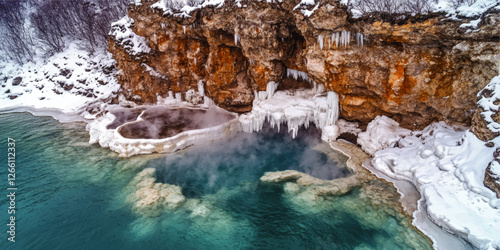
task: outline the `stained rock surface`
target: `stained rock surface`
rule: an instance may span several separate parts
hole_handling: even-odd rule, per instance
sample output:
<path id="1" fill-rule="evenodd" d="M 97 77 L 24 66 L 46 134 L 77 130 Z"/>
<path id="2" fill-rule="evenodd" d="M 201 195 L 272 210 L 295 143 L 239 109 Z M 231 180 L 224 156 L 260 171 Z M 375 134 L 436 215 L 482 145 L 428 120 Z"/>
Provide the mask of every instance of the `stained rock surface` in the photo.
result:
<path id="1" fill-rule="evenodd" d="M 163 11 L 150 7 L 156 1 L 144 1 L 138 6 L 132 3 L 128 12 L 130 19 L 129 26 L 136 35 L 144 38 L 149 48 L 140 53 L 131 53 L 128 48 L 135 40 L 131 39 L 125 43 L 116 34 L 109 37 L 109 50 L 113 55 L 121 72 L 119 76 L 123 94 L 129 99 L 138 103 L 156 102 L 158 96 L 165 97 L 169 91 L 184 92 L 190 89 L 196 89 L 200 81 L 204 83 L 206 95 L 212 98 L 217 105 L 230 111 L 243 112 L 251 110 L 255 91 L 264 91 L 269 81 L 281 82 L 280 88 L 312 86 L 314 82 L 340 94 L 341 118 L 367 123 L 378 115 L 390 116 L 406 128 L 421 128 L 438 119 L 470 125 L 476 102 L 476 94 L 489 83 L 491 79 L 499 73 L 499 30 L 500 16 L 497 11 L 489 11 L 482 16 L 477 29 L 459 26 L 471 20 L 452 20 L 438 13 L 425 16 L 395 16 L 373 15 L 369 17 L 354 19 L 345 6 L 334 0 L 321 1 L 309 18 L 296 8 L 298 0 L 272 3 L 253 1 L 227 1 L 221 6 L 211 6 L 191 12 L 190 16 L 164 15 Z M 308 74 L 306 79 L 291 76 L 298 71 Z M 121 28 L 117 23 L 112 29 Z"/>

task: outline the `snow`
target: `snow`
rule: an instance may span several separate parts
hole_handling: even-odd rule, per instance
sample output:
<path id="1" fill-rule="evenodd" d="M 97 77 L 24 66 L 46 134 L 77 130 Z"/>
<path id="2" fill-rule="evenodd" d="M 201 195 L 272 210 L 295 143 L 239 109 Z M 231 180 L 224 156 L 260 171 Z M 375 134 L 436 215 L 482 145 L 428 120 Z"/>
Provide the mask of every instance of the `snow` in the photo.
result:
<path id="1" fill-rule="evenodd" d="M 433 6 L 433 10 L 439 11 L 443 11 L 447 13 L 451 16 L 455 16 L 474 17 L 482 15 L 486 11 L 494 6 L 498 9 L 499 4 L 499 0 L 476 0 L 470 5 L 465 1 L 457 8 L 451 5 L 449 1 L 444 0 L 440 0 Z"/>
<path id="2" fill-rule="evenodd" d="M 366 131 L 359 134 L 357 142 L 360 144 L 363 150 L 371 155 L 373 155 L 378 151 L 388 148 L 394 147 L 399 140 L 404 136 L 410 135 L 411 131 L 407 129 L 401 128 L 397 122 L 385 116 L 377 116 L 373 121 L 368 124 Z"/>
<path id="3" fill-rule="evenodd" d="M 493 174 L 492 175 L 493 178 L 497 178 L 500 179 L 500 163 L 496 162 L 498 161 L 493 161 L 491 165 L 490 166 L 490 170 Z M 499 183 L 498 180 L 497 183 Z"/>
<path id="4" fill-rule="evenodd" d="M 81 48 L 77 42 L 72 42 L 65 50 L 46 59 L 39 58 L 35 62 L 22 65 L 11 64 L 4 62 L 0 64 L 0 75 L 7 80 L 1 84 L 0 99 L 0 110 L 7 110 L 18 109 L 29 110 L 38 109 L 58 111 L 64 113 L 82 113 L 88 105 L 95 102 L 108 100 L 115 96 L 120 87 L 114 75 L 113 67 L 114 63 L 110 53 L 97 53 L 93 56 Z M 17 85 L 16 78 L 22 78 L 21 82 Z M 91 114 L 84 113 L 89 119 Z M 109 69 L 106 74 L 103 69 Z"/>
<path id="5" fill-rule="evenodd" d="M 500 124 L 493 119 L 492 117 L 495 113 L 499 111 L 500 107 L 497 100 L 500 100 L 500 74 L 494 78 L 490 82 L 478 95 L 480 98 L 478 102 L 478 106 L 482 107 L 484 112 L 480 113 L 488 124 L 487 126 L 492 132 L 496 133 L 500 133 Z M 485 91 L 491 92 L 490 97 L 482 95 Z"/>
<path id="6" fill-rule="evenodd" d="M 142 63 L 141 66 L 143 66 L 146 72 L 147 72 L 152 76 L 163 79 L 167 79 L 168 78 L 164 75 L 155 70 L 151 67 L 148 65 L 144 63 Z"/>
<path id="7" fill-rule="evenodd" d="M 358 143 L 374 157 L 370 163 L 374 169 L 394 179 L 410 181 L 419 191 L 423 205 L 418 209 L 424 209 L 432 221 L 447 231 L 452 232 L 465 239 L 477 248 L 486 249 L 500 249 L 500 201 L 493 192 L 483 185 L 483 180 L 486 167 L 493 158 L 494 147 L 490 149 L 480 140 L 467 130 L 457 130 L 447 125 L 443 122 L 431 124 L 425 130 L 412 132 L 398 127 L 396 122 L 386 117 L 379 116 L 368 125 L 367 131 L 359 135 Z M 495 138 L 496 144 L 500 143 L 500 138 Z"/>
<path id="8" fill-rule="evenodd" d="M 453 5 L 451 0 L 437 0 L 435 1 L 429 1 L 429 10 L 435 12 L 445 12 L 450 18 L 465 17 L 469 18 L 481 16 L 484 12 L 493 7 L 500 9 L 499 0 L 486 0 L 462 1 L 458 7 Z M 190 1 L 180 0 L 160 0 L 150 6 L 152 7 L 150 8 L 162 10 L 164 15 L 173 15 L 177 17 L 191 17 L 190 14 L 194 11 L 206 7 L 213 7 L 220 8 L 227 2 L 224 0 L 194 0 Z M 294 7 L 293 11 L 298 10 L 306 17 L 311 17 L 320 6 L 321 1 L 315 0 L 302 0 Z M 341 4 L 350 6 L 350 10 L 354 18 L 360 18 L 364 13 L 359 9 L 354 8 L 357 2 L 362 0 L 340 0 Z M 412 13 L 410 9 L 402 9 L 396 12 L 411 14 L 417 14 L 416 12 Z M 241 0 L 237 0 L 234 2 L 237 7 L 242 8 L 246 7 L 246 5 L 241 4 Z M 270 3 L 277 2 L 282 2 L 282 0 L 258 0 Z M 135 5 L 138 6 L 142 5 L 141 0 L 134 0 Z M 402 2 L 411 1 L 411 0 L 397 1 Z M 468 2 L 473 2 L 469 6 Z M 472 23 L 473 27 L 476 24 Z"/>
<path id="9" fill-rule="evenodd" d="M 299 4 L 295 6 L 293 10 L 299 9 L 301 12 L 305 17 L 309 17 L 314 14 L 314 13 L 319 7 L 320 3 L 319 1 L 316 5 L 315 0 L 302 0 Z M 315 7 L 313 9 L 309 10 L 308 9 L 309 6 L 313 6 L 311 5 L 315 5 Z"/>
<path id="10" fill-rule="evenodd" d="M 178 0 L 161 0 L 151 5 L 151 8 L 156 9 L 162 10 L 164 15 L 173 15 L 179 17 L 190 17 L 190 14 L 194 11 L 206 7 L 213 6 L 219 8 L 223 6 L 225 2 L 224 0 L 194 0 L 190 1 Z"/>
<path id="11" fill-rule="evenodd" d="M 437 0 L 435 1 L 429 1 L 429 10 L 433 12 L 445 12 L 450 18 L 455 19 L 459 17 L 467 17 L 465 18 L 479 17 L 490 8 L 494 7 L 499 10 L 500 6 L 498 0 L 485 0 L 465 1 L 461 1 L 456 7 L 452 2 L 460 2 L 455 0 Z M 361 10 L 354 8 L 350 8 L 354 18 L 360 18 L 363 14 Z M 362 0 L 341 0 L 340 2 L 345 5 L 351 4 L 355 5 L 358 1 L 364 1 Z M 417 14 L 416 12 L 410 12 L 413 10 L 406 9 L 402 9 L 396 12 L 402 13 Z M 409 2 L 412 0 L 406 0 Z M 406 2 L 405 0 L 400 2 Z M 471 3 L 469 6 L 469 1 Z"/>
<path id="12" fill-rule="evenodd" d="M 139 56 L 142 54 L 146 54 L 151 52 L 151 50 L 146 39 L 143 37 L 136 35 L 131 28 L 134 24 L 134 20 L 127 16 L 126 16 L 121 19 L 111 24 L 111 30 L 109 34 L 115 41 L 127 51 L 129 55 Z"/>
<path id="13" fill-rule="evenodd" d="M 242 124 L 243 131 L 251 133 L 256 132 L 261 130 L 266 120 L 270 123 L 273 128 L 277 126 L 279 131 L 280 124 L 285 123 L 288 125 L 288 130 L 294 139 L 296 137 L 299 127 L 303 126 L 307 128 L 311 122 L 312 122 L 326 134 L 322 136 L 328 140 L 335 140 L 339 133 L 339 129 L 335 127 L 339 112 L 338 101 L 338 96 L 335 92 L 331 91 L 326 94 L 318 94 L 315 90 L 309 89 L 304 90 L 288 91 L 278 91 L 270 96 L 259 95 L 254 101 L 252 111 L 247 114 L 241 115 L 239 120 Z"/>

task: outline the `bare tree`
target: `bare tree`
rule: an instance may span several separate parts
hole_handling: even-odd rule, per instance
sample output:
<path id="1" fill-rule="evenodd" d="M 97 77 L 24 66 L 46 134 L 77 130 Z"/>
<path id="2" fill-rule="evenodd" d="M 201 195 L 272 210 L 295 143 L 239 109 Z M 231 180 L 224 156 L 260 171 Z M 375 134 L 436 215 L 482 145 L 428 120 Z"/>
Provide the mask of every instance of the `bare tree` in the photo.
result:
<path id="1" fill-rule="evenodd" d="M 89 52 L 93 52 L 100 48 L 106 48 L 106 38 L 110 28 L 110 24 L 125 15 L 130 0 L 69 0 L 65 1 L 55 0 L 47 0 L 43 1 L 35 0 L 0 0 L 0 41 L 0 50 L 10 59 L 20 63 L 33 60 L 37 48 L 42 50 L 49 54 L 55 53 L 63 50 L 68 39 L 83 41 Z"/>
<path id="2" fill-rule="evenodd" d="M 34 56 L 34 40 L 25 23 L 25 16 L 26 11 L 25 6 L 26 1 L 16 1 L 0 0 L 0 24 L 2 39 L 0 39 L 0 44 L 5 55 L 10 59 L 20 63 L 33 60 Z"/>
<path id="3" fill-rule="evenodd" d="M 454 8 L 458 8 L 459 7 L 465 3 L 466 5 L 470 6 L 476 2 L 478 0 L 448 0 L 448 1 Z"/>
<path id="4" fill-rule="evenodd" d="M 431 3 L 437 0 L 350 0 L 348 6 L 355 9 L 360 11 L 362 14 L 366 14 L 376 12 L 380 12 L 392 14 L 397 13 L 410 13 L 425 14 L 429 12 L 431 7 Z M 449 0 L 452 1 L 476 1 L 474 0 Z"/>

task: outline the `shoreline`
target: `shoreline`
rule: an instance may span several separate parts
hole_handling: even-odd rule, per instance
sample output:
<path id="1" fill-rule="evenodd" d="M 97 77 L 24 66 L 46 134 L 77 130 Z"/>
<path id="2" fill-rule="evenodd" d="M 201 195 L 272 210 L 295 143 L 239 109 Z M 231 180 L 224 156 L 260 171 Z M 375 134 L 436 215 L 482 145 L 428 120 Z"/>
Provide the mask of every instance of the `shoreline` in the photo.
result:
<path id="1" fill-rule="evenodd" d="M 357 165 L 350 168 L 362 168 L 377 178 L 393 186 L 397 191 L 400 196 L 399 203 L 403 209 L 411 218 L 411 225 L 431 241 L 433 249 L 471 249 L 470 244 L 457 236 L 447 232 L 430 220 L 425 209 L 425 201 L 421 199 L 420 192 L 409 181 L 401 180 L 396 180 L 373 168 L 369 163 L 370 156 L 360 148 L 350 143 L 343 140 L 329 142 L 331 148 L 345 155 L 349 158 L 347 164 Z"/>
<path id="2" fill-rule="evenodd" d="M 397 191 L 400 196 L 399 203 L 403 210 L 408 213 L 411 218 L 411 226 L 425 236 L 431 242 L 434 249 L 439 249 L 450 246 L 454 249 L 470 249 L 471 245 L 461 238 L 446 231 L 430 220 L 424 208 L 426 204 L 421 198 L 420 192 L 408 181 L 394 179 L 373 168 L 369 162 L 370 156 L 360 148 L 341 139 L 330 142 L 326 142 L 332 149 L 343 154 L 348 157 L 347 166 L 360 174 L 365 174 L 372 175 L 377 178 L 392 185 Z M 88 119 L 84 118 L 82 113 L 75 112 L 67 113 L 55 108 L 38 108 L 18 106 L 16 107 L 6 108 L 0 109 L 0 114 L 9 113 L 29 113 L 35 116 L 51 117 L 61 123 L 82 122 L 89 124 L 96 119 Z"/>

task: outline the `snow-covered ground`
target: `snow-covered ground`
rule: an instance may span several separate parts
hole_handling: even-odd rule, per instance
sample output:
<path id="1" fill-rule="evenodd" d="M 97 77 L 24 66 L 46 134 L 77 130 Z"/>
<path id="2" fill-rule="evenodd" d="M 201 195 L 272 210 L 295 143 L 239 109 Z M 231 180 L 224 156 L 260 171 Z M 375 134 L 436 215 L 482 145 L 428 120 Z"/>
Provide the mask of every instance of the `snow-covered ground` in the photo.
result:
<path id="1" fill-rule="evenodd" d="M 360 134 L 358 142 L 362 148 L 374 153 L 374 157 L 370 163 L 375 169 L 395 179 L 411 181 L 420 193 L 425 206 L 421 206 L 433 222 L 446 230 L 465 239 L 478 248 L 485 249 L 500 249 L 500 201 L 493 192 L 483 185 L 483 180 L 486 167 L 493 158 L 494 147 L 489 147 L 468 130 L 462 130 L 450 127 L 443 122 L 433 124 L 421 131 L 410 132 L 395 126 L 395 122 L 386 117 L 378 117 L 368 125 L 367 131 Z M 376 138 L 386 138 L 385 143 L 380 143 Z M 495 138 L 494 143 L 499 146 L 500 138 Z M 371 141 L 365 138 L 373 138 Z"/>
<path id="2" fill-rule="evenodd" d="M 424 12 L 429 11 L 446 13 L 450 18 L 464 17 L 471 18 L 480 16 L 489 9 L 496 6 L 496 9 L 500 9 L 500 2 L 497 0 L 472 0 L 468 1 L 452 0 L 428 0 L 428 7 L 424 8 Z M 220 8 L 227 2 L 223 0 L 195 0 L 191 1 L 177 0 L 160 0 L 151 6 L 151 8 L 162 10 L 164 14 L 185 17 L 189 17 L 194 10 L 206 7 L 213 7 Z M 313 15 L 315 11 L 321 6 L 321 0 L 302 0 L 293 10 L 299 10 L 304 16 L 309 17 Z M 363 13 L 360 9 L 356 7 L 356 3 L 364 0 L 339 0 L 342 4 L 350 6 L 350 10 L 355 18 L 361 17 Z M 396 5 L 404 6 L 404 2 L 413 2 L 410 0 L 391 1 L 391 4 Z M 243 8 L 247 6 L 239 0 L 235 0 L 236 6 Z M 276 2 L 282 2 L 282 0 L 253 0 L 256 1 L 273 3 Z M 417 14 L 412 12 L 409 8 L 404 8 L 405 14 Z M 142 5 L 141 0 L 135 0 L 135 5 Z M 383 6 L 381 3 L 376 6 Z M 378 7 L 382 9 L 387 7 Z"/>
<path id="3" fill-rule="evenodd" d="M 45 59 L 40 58 L 34 63 L 19 65 L 7 62 L 0 62 L 0 110 L 9 110 L 23 108 L 46 110 L 56 110 L 66 113 L 83 113 L 89 104 L 101 100 L 109 100 L 116 95 L 120 87 L 115 76 L 114 61 L 109 53 L 98 53 L 92 55 L 80 48 L 76 42 L 69 45 L 64 51 Z"/>

